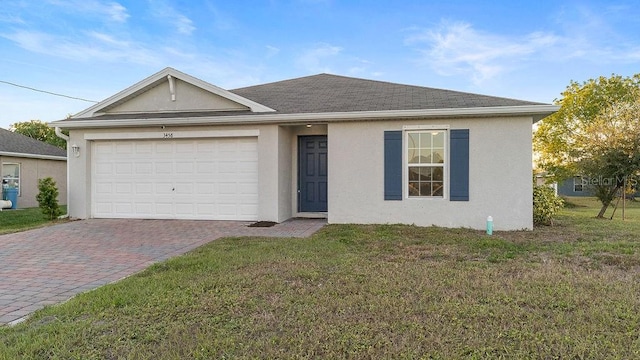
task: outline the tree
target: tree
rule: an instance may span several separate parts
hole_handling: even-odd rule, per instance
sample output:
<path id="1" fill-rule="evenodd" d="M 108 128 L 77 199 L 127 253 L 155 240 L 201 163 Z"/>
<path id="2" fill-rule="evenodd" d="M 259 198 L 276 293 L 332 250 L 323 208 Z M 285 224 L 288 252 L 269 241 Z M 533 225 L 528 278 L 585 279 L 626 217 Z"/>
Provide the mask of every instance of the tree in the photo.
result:
<path id="1" fill-rule="evenodd" d="M 50 144 L 61 148 L 66 149 L 66 141 L 58 137 L 55 133 L 55 129 L 50 127 L 45 123 L 39 120 L 32 120 L 28 121 L 15 123 L 10 126 L 10 130 L 21 134 Z"/>
<path id="2" fill-rule="evenodd" d="M 640 172 L 640 108 L 640 73 L 630 77 L 624 77 L 613 75 L 609 78 L 603 77 L 589 80 L 581 84 L 572 81 L 556 104 L 561 106 L 559 111 L 542 121 L 534 136 L 534 149 L 540 156 L 539 166 L 554 175 L 554 180 L 559 181 L 575 175 L 582 175 L 594 187 L 596 195 L 603 205 L 597 217 L 602 217 L 618 191 L 626 184 L 633 184 L 637 173 Z"/>

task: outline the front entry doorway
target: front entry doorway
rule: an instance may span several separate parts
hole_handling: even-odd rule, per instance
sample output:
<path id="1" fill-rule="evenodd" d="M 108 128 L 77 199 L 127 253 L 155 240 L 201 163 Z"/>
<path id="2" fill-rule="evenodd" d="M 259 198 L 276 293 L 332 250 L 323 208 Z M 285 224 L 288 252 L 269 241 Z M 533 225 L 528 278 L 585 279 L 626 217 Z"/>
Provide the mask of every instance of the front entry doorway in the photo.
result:
<path id="1" fill-rule="evenodd" d="M 300 136 L 298 143 L 298 201 L 299 212 L 327 212 L 327 156 L 328 144 L 326 135 L 316 135 L 314 136 Z"/>

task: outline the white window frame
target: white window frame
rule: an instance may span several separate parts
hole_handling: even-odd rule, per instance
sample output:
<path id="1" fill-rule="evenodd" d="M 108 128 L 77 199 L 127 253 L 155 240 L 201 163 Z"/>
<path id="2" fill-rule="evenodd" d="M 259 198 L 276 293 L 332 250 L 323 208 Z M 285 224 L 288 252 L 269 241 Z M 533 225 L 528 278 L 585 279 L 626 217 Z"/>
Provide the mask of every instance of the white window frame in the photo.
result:
<path id="1" fill-rule="evenodd" d="M 402 151 L 403 161 L 403 184 L 404 198 L 413 200 L 417 199 L 422 200 L 445 200 L 448 198 L 449 186 L 449 134 L 449 125 L 405 125 L 403 128 L 403 147 Z M 428 132 L 431 131 L 440 131 L 444 132 L 444 138 L 443 145 L 444 151 L 443 178 L 443 196 L 410 196 L 409 191 L 409 180 L 408 175 L 410 166 L 415 166 L 415 164 L 409 164 L 408 154 L 409 136 L 410 133 L 423 132 Z"/>
<path id="2" fill-rule="evenodd" d="M 573 179 L 573 192 L 582 192 L 584 191 L 584 187 L 582 179 L 582 176 L 575 176 Z M 580 185 L 580 190 L 576 190 L 576 186 Z M 576 181 L 579 180 L 579 182 Z"/>
<path id="3" fill-rule="evenodd" d="M 4 166 L 7 165 L 16 165 L 18 169 L 18 178 L 16 179 L 15 177 L 5 178 L 2 174 L 2 180 L 3 180 L 2 184 L 4 185 L 4 180 L 7 179 L 17 180 L 18 187 L 18 196 L 21 196 L 21 187 L 22 189 L 21 182 L 22 173 L 21 168 L 21 163 L 7 162 L 3 162 L 2 165 L 2 169 L 1 169 L 3 175 L 4 174 Z"/>

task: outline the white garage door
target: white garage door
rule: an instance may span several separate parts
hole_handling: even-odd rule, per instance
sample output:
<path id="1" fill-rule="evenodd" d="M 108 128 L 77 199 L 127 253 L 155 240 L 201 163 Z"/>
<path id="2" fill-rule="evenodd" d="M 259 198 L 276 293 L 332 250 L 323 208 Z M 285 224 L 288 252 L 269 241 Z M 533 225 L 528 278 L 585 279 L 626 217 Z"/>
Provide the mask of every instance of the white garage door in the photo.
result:
<path id="1" fill-rule="evenodd" d="M 94 141 L 92 148 L 92 216 L 96 218 L 194 219 L 221 220 L 257 220 L 258 202 L 258 170 L 257 137 L 246 138 L 155 140 Z"/>

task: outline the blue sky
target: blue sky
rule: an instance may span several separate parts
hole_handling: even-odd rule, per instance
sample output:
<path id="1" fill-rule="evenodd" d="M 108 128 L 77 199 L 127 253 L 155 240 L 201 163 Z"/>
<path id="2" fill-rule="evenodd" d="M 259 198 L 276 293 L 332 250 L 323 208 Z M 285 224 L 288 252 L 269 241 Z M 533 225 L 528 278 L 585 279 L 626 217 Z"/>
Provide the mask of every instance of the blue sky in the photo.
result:
<path id="1" fill-rule="evenodd" d="M 6 0 L 0 9 L 0 80 L 71 96 L 100 101 L 166 67 L 170 66 L 218 86 L 229 89 L 326 72 L 341 75 L 464 91 L 550 103 L 559 96 L 571 80 L 581 81 L 614 73 L 629 76 L 640 71 L 640 9 L 635 0 L 609 1 L 455 1 L 394 1 L 282 0 L 260 1 L 166 0 Z M 0 127 L 7 128 L 13 123 L 35 119 L 46 121 L 58 120 L 89 107 L 92 103 L 52 96 L 0 83 Z"/>

